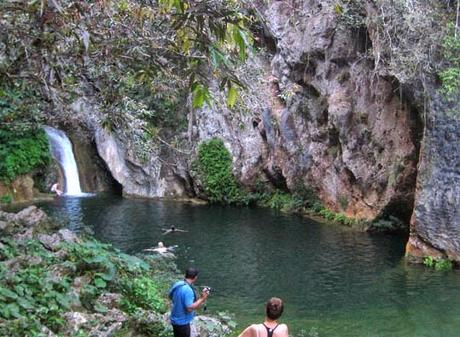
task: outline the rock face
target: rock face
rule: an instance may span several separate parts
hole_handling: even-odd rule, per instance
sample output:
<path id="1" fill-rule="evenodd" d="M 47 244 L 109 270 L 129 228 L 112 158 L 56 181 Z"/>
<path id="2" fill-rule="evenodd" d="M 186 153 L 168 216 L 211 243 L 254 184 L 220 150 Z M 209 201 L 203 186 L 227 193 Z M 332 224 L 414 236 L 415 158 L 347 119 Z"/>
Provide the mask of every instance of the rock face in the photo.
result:
<path id="1" fill-rule="evenodd" d="M 242 102 L 247 111 L 229 111 L 223 102 L 211 108 L 199 109 L 190 120 L 190 148 L 211 137 L 221 137 L 232 154 L 235 174 L 243 184 L 250 187 L 261 182 L 289 191 L 304 188 L 313 189 L 330 209 L 358 218 L 371 219 L 385 212 L 394 214 L 408 221 L 412 210 L 418 152 L 418 120 L 411 106 L 401 99 L 392 78 L 385 78 L 373 72 L 374 63 L 366 56 L 372 44 L 366 31 L 354 30 L 340 25 L 332 1 L 309 1 L 297 4 L 294 12 L 290 1 L 268 1 L 261 9 L 278 51 L 267 59 L 254 59 L 246 65 L 245 74 L 258 69 L 249 79 L 252 83 Z M 136 114 L 126 122 L 128 132 L 109 132 L 101 126 L 96 103 L 82 97 L 72 107 L 76 116 L 90 132 L 95 141 L 99 155 L 116 181 L 121 184 L 125 195 L 148 197 L 183 197 L 194 193 L 188 167 L 193 159 L 193 150 L 186 154 L 177 152 L 157 140 L 155 145 L 148 148 L 147 156 L 138 154 L 143 151 L 142 134 L 143 124 L 136 121 Z"/>
<path id="2" fill-rule="evenodd" d="M 126 130 L 109 130 L 103 124 L 97 101 L 89 97 L 97 95 L 87 87 L 71 108 L 74 121 L 89 131 L 87 137 L 94 140 L 98 153 L 113 177 L 122 187 L 124 195 L 147 197 L 180 197 L 196 195 L 198 190 L 190 169 L 197 145 L 213 137 L 221 138 L 233 156 L 233 172 L 241 183 L 250 189 L 260 183 L 289 192 L 305 189 L 313 190 L 328 208 L 354 218 L 369 219 L 387 215 L 395 216 L 407 223 L 411 219 L 411 235 L 407 252 L 415 256 L 438 255 L 460 260 L 459 210 L 459 149 L 458 116 L 445 112 L 451 108 L 435 95 L 439 86 L 436 78 L 438 70 L 423 72 L 424 81 L 420 80 L 421 67 L 403 67 L 406 53 L 432 56 L 432 43 L 418 43 L 412 52 L 412 44 L 422 39 L 418 30 L 406 31 L 412 37 L 405 40 L 397 19 L 404 17 L 402 10 L 423 12 L 429 8 L 431 21 L 419 16 L 406 15 L 427 31 L 434 31 L 442 25 L 435 14 L 442 7 L 416 0 L 409 5 L 383 0 L 372 2 L 349 1 L 347 6 L 359 6 L 351 15 L 334 0 L 278 1 L 253 1 L 264 22 L 264 37 L 260 37 L 259 43 L 271 47 L 271 52 L 261 52 L 238 69 L 248 86 L 235 108 L 229 109 L 216 89 L 217 102 L 211 107 L 188 111 L 188 133 L 169 129 L 170 138 L 153 137 L 146 143 L 140 107 L 131 108 L 130 119 L 122 122 Z M 392 29 L 391 34 L 399 41 L 390 46 L 380 34 L 382 30 Z M 382 27 L 375 22 L 381 10 L 386 14 Z M 180 152 L 171 142 L 172 138 L 186 144 Z M 362 21 L 358 24 L 348 22 L 357 18 Z M 131 105 L 129 99 L 119 104 Z"/>
<path id="3" fill-rule="evenodd" d="M 6 195 L 10 195 L 13 201 L 18 202 L 22 202 L 32 200 L 34 196 L 34 181 L 31 175 L 27 174 L 25 175 L 19 176 L 9 185 L 0 182 L 0 196 Z"/>
<path id="4" fill-rule="evenodd" d="M 197 112 L 197 142 L 216 136 L 223 139 L 234 158 L 234 171 L 243 183 L 250 186 L 260 179 L 278 188 L 291 191 L 301 188 L 314 189 L 328 208 L 357 218 L 370 219 L 387 212 L 409 221 L 413 205 L 419 142 L 419 118 L 410 105 L 400 97 L 395 79 L 382 77 L 375 73 L 373 60 L 366 56 L 373 45 L 365 29 L 356 31 L 339 24 L 333 1 L 307 1 L 294 4 L 288 1 L 267 1 L 259 6 L 266 21 L 267 28 L 276 44 L 276 51 L 268 67 L 252 81 L 260 84 L 250 93 L 261 102 L 249 116 L 242 114 L 238 119 L 219 106 L 219 111 L 206 109 Z"/>
<path id="5" fill-rule="evenodd" d="M 127 195 L 145 197 L 180 197 L 185 195 L 185 187 L 175 175 L 175 169 L 181 165 L 175 164 L 173 166 L 164 165 L 164 161 L 159 152 L 150 153 L 150 157 L 146 162 L 142 163 L 133 155 L 128 145 L 119 143 L 121 140 L 101 128 L 96 131 L 95 137 L 98 153 L 105 162 L 114 178 L 123 186 L 123 194 Z"/>
<path id="6" fill-rule="evenodd" d="M 277 44 L 277 51 L 272 62 L 273 75 L 272 90 L 283 100 L 276 106 L 271 106 L 269 112 L 261 115 L 264 125 L 274 125 L 274 131 L 265 133 L 272 136 L 269 162 L 275 162 L 290 191 L 300 184 L 314 187 L 328 207 L 354 217 L 370 219 L 399 204 L 398 215 L 408 220 L 412 209 L 417 157 L 417 118 L 406 103 L 400 99 L 390 79 L 382 78 L 373 72 L 374 63 L 365 56 L 372 44 L 366 31 L 356 31 L 340 25 L 332 3 L 321 1 L 308 1 L 296 4 L 294 17 L 292 6 L 288 1 L 269 1 L 264 13 Z"/>
<path id="7" fill-rule="evenodd" d="M 78 169 L 81 187 L 83 192 L 96 192 L 109 191 L 114 188 L 114 182 L 112 176 L 109 174 L 105 164 L 100 158 L 97 153 L 95 144 L 89 141 L 89 139 L 83 138 L 77 135 L 69 134 L 69 137 L 72 143 L 74 154 Z"/>
<path id="8" fill-rule="evenodd" d="M 425 134 L 419 167 L 415 208 L 411 223 L 411 232 L 407 248 L 407 254 L 412 257 L 419 258 L 430 256 L 460 261 L 460 130 L 460 117 L 451 111 L 459 111 L 460 106 L 450 107 L 438 99 L 433 102 L 430 107 L 431 113 L 426 125 Z"/>
<path id="9" fill-rule="evenodd" d="M 392 214 L 407 222 L 411 219 L 411 234 L 407 247 L 407 254 L 414 257 L 432 256 L 460 261 L 460 174 L 459 107 L 450 106 L 438 96 L 435 76 L 426 73 L 424 82 L 406 70 L 380 67 L 376 69 L 382 55 L 388 55 L 388 46 L 383 46 L 374 22 L 369 18 L 361 29 L 351 29 L 339 21 L 333 1 L 311 1 L 302 2 L 270 1 L 256 4 L 266 21 L 266 29 L 276 48 L 269 69 L 253 81 L 261 84 L 252 92 L 265 104 L 252 111 L 252 119 L 242 115 L 239 120 L 221 108 L 218 113 L 204 109 L 197 113 L 197 142 L 215 136 L 222 138 L 234 157 L 234 172 L 249 187 L 257 179 L 262 179 L 277 187 L 292 191 L 301 186 L 314 188 L 328 207 L 354 217 L 372 219 L 379 215 Z M 368 4 L 362 14 L 371 17 L 378 15 L 374 6 Z M 386 12 L 390 5 L 380 0 Z M 429 7 L 430 15 L 440 8 Z M 430 20 L 416 19 L 427 25 Z M 393 8 L 393 16 L 402 15 Z M 427 5 L 417 3 L 417 10 Z M 406 42 L 401 38 L 403 48 Z"/>
<path id="10" fill-rule="evenodd" d="M 72 139 L 82 187 L 85 192 L 97 192 L 121 188 L 123 195 L 129 196 L 153 198 L 158 197 L 182 197 L 187 195 L 188 179 L 187 161 L 184 155 L 159 144 L 151 144 L 139 155 L 139 148 L 146 144 L 141 144 L 143 135 L 141 129 L 142 121 L 133 116 L 125 130 L 116 130 L 109 132 L 102 125 L 102 116 L 99 105 L 92 97 L 83 95 L 70 106 L 74 120 L 70 121 L 61 120 L 61 116 L 53 116 L 60 128 L 68 133 Z M 65 124 L 70 122 L 70 126 Z"/>

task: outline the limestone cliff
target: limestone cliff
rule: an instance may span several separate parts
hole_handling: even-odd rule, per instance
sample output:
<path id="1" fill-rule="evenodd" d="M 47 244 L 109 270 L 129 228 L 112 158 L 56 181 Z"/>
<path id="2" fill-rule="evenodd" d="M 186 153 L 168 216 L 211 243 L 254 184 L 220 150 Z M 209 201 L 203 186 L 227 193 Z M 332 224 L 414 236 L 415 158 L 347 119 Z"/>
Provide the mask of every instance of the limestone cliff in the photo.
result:
<path id="1" fill-rule="evenodd" d="M 233 170 L 239 181 L 249 188 L 259 182 L 292 192 L 301 186 L 314 189 L 328 208 L 355 218 L 374 219 L 380 216 L 393 215 L 407 222 L 412 217 L 408 253 L 416 256 L 437 255 L 459 260 L 459 152 L 458 115 L 445 113 L 450 107 L 437 96 L 436 69 L 427 69 L 428 60 L 421 59 L 414 65 L 411 53 L 425 53 L 437 37 L 427 36 L 425 42 L 420 31 L 407 31 L 406 40 L 401 31 L 394 31 L 397 23 L 404 29 L 404 13 L 414 9 L 421 29 L 431 25 L 441 31 L 446 22 L 436 21 L 436 13 L 445 10 L 438 5 L 417 3 L 415 8 L 398 7 L 386 1 L 362 3 L 352 7 L 337 8 L 337 1 L 310 1 L 269 1 L 253 3 L 264 24 L 264 33 L 259 36 L 259 44 L 265 48 L 239 69 L 239 73 L 249 86 L 236 107 L 230 110 L 215 89 L 216 102 L 214 106 L 193 111 L 185 102 L 183 112 L 188 115 L 188 131 L 149 145 L 147 158 L 142 158 L 138 150 L 141 136 L 136 125 L 143 122 L 135 118 L 127 123 L 127 132 L 107 132 L 96 118 L 85 124 L 92 131 L 99 153 L 113 176 L 123 187 L 124 194 L 148 197 L 170 197 L 193 196 L 197 191 L 189 170 L 196 144 L 213 137 L 221 137 L 233 156 Z M 182 150 L 167 143 L 174 138 L 187 145 Z M 389 44 L 384 34 L 398 39 L 398 44 Z M 422 39 L 420 43 L 409 42 L 415 35 Z M 81 113 L 88 115 L 95 108 L 86 108 Z M 421 11 L 427 11 L 431 15 L 421 18 Z M 419 72 L 411 70 L 412 66 L 422 68 Z M 409 55 L 406 62 L 402 55 Z"/>
<path id="2" fill-rule="evenodd" d="M 248 2 L 248 9 L 260 19 L 260 28 L 255 28 L 256 50 L 245 64 L 240 64 L 236 72 L 246 86 L 235 106 L 229 109 L 215 82 L 209 84 L 216 100 L 200 109 L 193 109 L 183 86 L 183 75 L 170 60 L 152 57 L 144 51 L 165 43 L 142 24 L 145 20 L 158 19 L 157 14 L 137 1 L 128 1 L 133 14 L 132 30 L 127 30 L 123 20 L 113 21 L 113 15 L 123 18 L 126 10 L 114 3 L 80 3 L 67 9 L 73 26 L 60 18 L 60 10 L 50 2 L 45 12 L 28 4 L 37 21 L 28 26 L 32 19 L 16 21 L 4 16 L 8 33 L 4 42 L 0 42 L 0 64 L 17 72 L 17 78 L 28 78 L 28 73 L 37 73 L 40 89 L 49 105 L 45 115 L 47 123 L 70 132 L 79 143 L 94 146 L 92 155 L 78 150 L 76 156 L 80 164 L 102 160 L 104 165 L 88 166 L 90 171 L 107 171 L 121 185 L 124 195 L 143 197 L 171 197 L 200 196 L 199 184 L 191 169 L 198 143 L 219 136 L 232 154 L 234 175 L 248 190 L 259 184 L 289 192 L 304 188 L 314 191 L 327 208 L 354 218 L 369 220 L 392 215 L 411 225 L 407 253 L 417 257 L 428 255 L 460 260 L 460 145 L 458 97 L 447 101 L 440 92 L 439 73 L 444 65 L 441 44 L 454 10 L 451 1 L 415 1 L 266 0 Z M 96 190 L 107 181 L 104 173 L 92 175 L 90 190 Z M 153 78 L 148 74 L 157 67 L 166 67 L 170 78 Z M 12 52 L 14 44 L 31 46 L 25 54 Z M 19 23 L 30 30 L 28 43 L 20 34 L 27 29 L 17 29 Z M 16 69 L 19 61 L 24 65 L 23 70 Z M 176 91 L 170 82 L 179 84 Z M 137 64 L 147 65 L 139 71 Z M 21 11 L 15 5 L 10 11 Z"/>
<path id="3" fill-rule="evenodd" d="M 252 108 L 251 117 L 230 118 L 226 108 L 220 108 L 217 114 L 205 109 L 197 113 L 199 141 L 215 136 L 224 138 L 234 157 L 234 168 L 241 181 L 251 186 L 256 179 L 264 179 L 276 186 L 292 191 L 301 186 L 313 186 L 328 207 L 354 217 L 370 219 L 387 214 L 395 215 L 408 222 L 411 216 L 410 238 L 406 254 L 418 258 L 429 255 L 459 261 L 460 243 L 460 194 L 459 107 L 441 96 L 437 76 L 442 62 L 439 43 L 446 25 L 447 4 L 419 2 L 408 3 L 374 2 L 348 2 L 349 8 L 339 8 L 336 1 L 268 1 L 254 3 L 265 24 L 265 44 L 274 46 L 270 66 L 254 78 L 253 95 L 260 98 L 260 105 L 241 100 Z"/>
<path id="4" fill-rule="evenodd" d="M 460 262 L 460 132 L 460 119 L 458 114 L 460 107 L 458 103 L 453 105 L 443 103 L 437 96 L 430 102 L 429 114 L 427 118 L 418 171 L 415 207 L 412 217 L 410 237 L 406 249 L 407 255 L 419 260 L 425 256 L 433 256 L 437 258 L 446 258 Z"/>

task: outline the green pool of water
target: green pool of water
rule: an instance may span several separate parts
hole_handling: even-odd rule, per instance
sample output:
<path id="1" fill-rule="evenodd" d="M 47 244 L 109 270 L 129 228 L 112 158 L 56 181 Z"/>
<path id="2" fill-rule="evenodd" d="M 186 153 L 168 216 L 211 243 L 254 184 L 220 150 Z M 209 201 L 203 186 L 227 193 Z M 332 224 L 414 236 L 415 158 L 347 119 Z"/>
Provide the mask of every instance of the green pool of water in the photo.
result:
<path id="1" fill-rule="evenodd" d="M 305 336 L 344 337 L 348 336 L 385 337 L 435 336 L 454 337 L 460 336 L 460 275 L 459 271 L 439 272 L 407 264 L 403 260 L 405 237 L 359 233 L 333 226 L 323 225 L 301 217 L 285 215 L 269 210 L 211 206 L 195 206 L 181 203 L 146 200 L 132 200 L 109 196 L 96 196 L 83 198 L 61 198 L 41 205 L 55 216 L 67 220 L 70 228 L 77 231 L 87 226 L 93 229 L 96 237 L 129 253 L 137 253 L 162 241 L 167 245 L 177 245 L 177 263 L 181 270 L 192 264 L 201 270 L 198 284 L 212 287 L 213 291 L 207 305 L 208 311 L 212 313 L 225 310 L 233 312 L 241 330 L 246 324 L 262 321 L 264 301 L 271 296 L 282 297 L 286 303 L 282 322 L 288 323 L 292 336 Z M 173 225 L 189 232 L 163 235 L 163 229 Z"/>

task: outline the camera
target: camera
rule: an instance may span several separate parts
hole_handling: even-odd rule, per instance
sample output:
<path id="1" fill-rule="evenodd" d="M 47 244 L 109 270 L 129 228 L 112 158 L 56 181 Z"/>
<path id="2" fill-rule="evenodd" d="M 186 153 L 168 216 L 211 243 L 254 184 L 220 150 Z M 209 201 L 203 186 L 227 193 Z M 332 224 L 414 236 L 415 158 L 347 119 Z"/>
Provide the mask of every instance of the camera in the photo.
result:
<path id="1" fill-rule="evenodd" d="M 203 289 L 204 292 L 210 293 L 212 289 L 210 288 L 212 287 L 204 286 Z"/>

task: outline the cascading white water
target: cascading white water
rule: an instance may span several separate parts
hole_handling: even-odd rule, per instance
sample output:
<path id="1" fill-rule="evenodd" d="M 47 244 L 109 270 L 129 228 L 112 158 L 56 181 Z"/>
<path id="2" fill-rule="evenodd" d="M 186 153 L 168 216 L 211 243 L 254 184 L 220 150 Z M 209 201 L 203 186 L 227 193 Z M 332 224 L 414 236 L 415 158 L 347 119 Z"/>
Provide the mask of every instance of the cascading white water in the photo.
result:
<path id="1" fill-rule="evenodd" d="M 77 167 L 72 148 L 72 144 L 64 132 L 48 126 L 44 127 L 44 128 L 50 142 L 52 155 L 59 163 L 64 171 L 65 183 L 65 191 L 66 195 L 82 195 Z"/>

